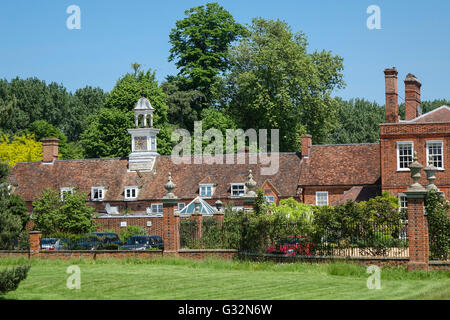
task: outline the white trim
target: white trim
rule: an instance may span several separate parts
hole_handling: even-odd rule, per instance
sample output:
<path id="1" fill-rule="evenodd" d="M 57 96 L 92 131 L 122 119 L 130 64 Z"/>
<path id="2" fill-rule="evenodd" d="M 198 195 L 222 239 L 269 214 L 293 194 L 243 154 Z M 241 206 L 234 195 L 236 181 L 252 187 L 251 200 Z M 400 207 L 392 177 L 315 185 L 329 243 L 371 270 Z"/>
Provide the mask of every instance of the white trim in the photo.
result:
<path id="1" fill-rule="evenodd" d="M 415 118 L 410 120 L 401 120 L 398 122 L 407 123 L 413 123 L 420 119 L 421 119 L 431 114 L 440 110 L 445 109 L 449 111 L 450 111 L 450 108 L 448 106 L 444 105 L 440 107 L 430 111 Z"/>
<path id="2" fill-rule="evenodd" d="M 396 148 L 397 166 L 397 171 L 410 171 L 410 169 L 408 168 L 400 168 L 400 164 L 399 149 L 399 145 L 402 144 L 410 144 L 411 146 L 411 157 L 415 156 L 414 155 L 414 142 L 412 141 L 396 141 Z"/>
<path id="3" fill-rule="evenodd" d="M 428 165 L 429 159 L 429 150 L 428 146 L 433 143 L 435 144 L 440 143 L 441 145 L 441 151 L 442 163 L 442 167 L 436 167 L 440 170 L 445 170 L 444 161 L 444 141 L 442 140 L 427 140 L 426 143 L 426 166 Z"/>
<path id="4" fill-rule="evenodd" d="M 245 194 L 245 183 L 232 183 L 229 185 L 231 185 L 230 189 L 231 197 L 234 198 L 239 198 L 243 195 Z M 244 193 L 240 195 L 233 195 L 233 186 L 243 186 L 243 191 Z"/>
<path id="5" fill-rule="evenodd" d="M 186 203 L 184 202 L 180 202 L 178 203 L 177 204 L 177 210 L 180 211 L 186 206 Z M 181 209 L 180 206 L 182 203 L 183 207 Z"/>
<path id="6" fill-rule="evenodd" d="M 318 200 L 319 194 L 325 195 L 326 193 L 326 204 L 324 205 L 328 205 L 329 202 L 328 191 L 316 191 L 315 196 L 316 194 L 316 205 L 320 205 L 318 204 Z"/>
<path id="7" fill-rule="evenodd" d="M 63 187 L 61 188 L 60 189 L 60 199 L 63 200 L 64 200 L 64 192 L 68 192 L 73 193 L 74 187 Z"/>
<path id="8" fill-rule="evenodd" d="M 103 200 L 105 196 L 105 189 L 107 188 L 100 186 L 98 187 L 91 187 L 91 201 L 99 201 L 97 202 L 103 201 Z M 97 198 L 97 199 L 93 197 L 95 193 L 94 194 L 94 189 L 102 190 L 101 191 L 102 196 L 101 198 Z"/>
<path id="9" fill-rule="evenodd" d="M 199 196 L 205 199 L 211 199 L 214 194 L 215 191 L 214 184 L 210 183 L 211 184 L 199 184 Z M 210 187 L 211 189 L 211 195 L 209 196 L 203 195 L 201 191 L 202 187 Z"/>
<path id="10" fill-rule="evenodd" d="M 137 186 L 125 186 L 124 189 L 124 200 L 127 201 L 132 201 L 137 200 L 138 195 L 139 191 Z M 132 190 L 135 189 L 135 197 L 127 197 L 127 190 Z M 131 195 L 131 192 L 130 193 Z"/>

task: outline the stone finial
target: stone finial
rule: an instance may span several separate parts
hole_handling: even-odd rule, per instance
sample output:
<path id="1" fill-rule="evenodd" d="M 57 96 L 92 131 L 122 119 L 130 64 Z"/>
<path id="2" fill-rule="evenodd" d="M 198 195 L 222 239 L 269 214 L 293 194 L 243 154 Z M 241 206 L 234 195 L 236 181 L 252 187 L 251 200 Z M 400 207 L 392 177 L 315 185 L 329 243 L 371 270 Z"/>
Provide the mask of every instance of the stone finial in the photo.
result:
<path id="1" fill-rule="evenodd" d="M 438 169 L 439 168 L 435 167 L 432 159 L 432 155 L 429 155 L 429 159 L 428 166 L 425 167 L 424 170 L 426 174 L 428 182 L 429 182 L 426 188 L 428 192 L 430 190 L 435 190 L 436 192 L 440 192 L 436 185 L 435 186 L 434 182 L 436 178 L 436 172 Z"/>
<path id="2" fill-rule="evenodd" d="M 414 154 L 413 161 L 409 166 L 409 167 L 411 171 L 411 178 L 413 179 L 413 183 L 408 189 L 408 191 L 426 191 L 424 187 L 419 183 L 419 180 L 421 176 L 420 172 L 423 167 L 418 161 L 417 153 L 415 150 Z"/>
<path id="3" fill-rule="evenodd" d="M 246 198 L 247 197 L 255 197 L 257 196 L 255 192 L 252 190 L 254 189 L 256 185 L 256 181 L 253 179 L 252 170 L 249 170 L 248 179 L 245 185 L 247 188 Z"/>
<path id="4" fill-rule="evenodd" d="M 175 190 L 176 184 L 174 184 L 172 180 L 172 176 L 170 172 L 169 171 L 168 178 L 168 182 L 164 185 L 165 189 L 169 192 L 162 198 L 165 199 L 175 199 L 177 198 L 172 191 L 173 191 L 174 188 Z"/>

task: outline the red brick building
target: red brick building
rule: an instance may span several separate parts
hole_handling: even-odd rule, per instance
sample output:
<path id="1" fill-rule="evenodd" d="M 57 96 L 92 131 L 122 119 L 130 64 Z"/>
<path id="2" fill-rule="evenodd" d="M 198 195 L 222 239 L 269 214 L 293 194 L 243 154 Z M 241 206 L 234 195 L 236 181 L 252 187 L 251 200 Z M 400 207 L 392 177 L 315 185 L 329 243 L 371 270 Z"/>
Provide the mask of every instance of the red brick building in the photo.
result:
<path id="1" fill-rule="evenodd" d="M 420 110 L 420 82 L 412 75 L 408 74 L 405 81 L 406 120 L 398 120 L 398 106 L 397 72 L 394 68 L 385 70 L 386 96 L 386 123 L 380 125 L 380 143 L 374 144 L 330 145 L 312 145 L 312 138 L 309 134 L 302 137 L 302 151 L 297 153 L 245 154 L 245 163 L 239 165 L 235 156 L 232 164 L 227 164 L 224 154 L 220 163 L 206 164 L 196 164 L 193 157 L 189 157 L 190 163 L 175 164 L 170 156 L 160 156 L 157 152 L 157 135 L 159 130 L 153 127 L 153 109 L 149 101 L 142 97 L 134 108 L 136 128 L 127 130 L 131 136 L 132 152 L 128 158 L 102 159 L 58 160 L 58 139 L 43 139 L 43 161 L 16 164 L 11 172 L 10 182 L 16 193 L 24 198 L 30 211 L 34 200 L 47 188 L 59 190 L 63 198 L 65 192 L 71 192 L 75 189 L 88 194 L 87 202 L 95 208 L 99 215 L 98 221 L 106 228 L 118 230 L 127 225 L 138 225 L 148 228 L 149 233 L 162 234 L 162 198 L 166 192 L 164 185 L 170 172 L 176 186 L 174 193 L 178 199 L 177 207 L 180 211 L 194 199 L 199 196 L 212 206 L 231 203 L 238 209 L 244 206 L 243 196 L 248 192 L 246 185 L 250 169 L 257 188 L 262 188 L 268 200 L 276 202 L 291 197 L 308 204 L 333 205 L 350 200 L 363 201 L 387 191 L 396 196 L 406 205 L 402 193 L 411 182 L 408 166 L 412 161 L 414 150 L 418 153 L 419 162 L 427 164 L 429 158 L 439 169 L 435 183 L 450 198 L 450 173 L 446 170 L 450 165 L 450 108 L 443 106 L 422 116 Z M 277 173 L 262 176 L 261 169 L 266 166 L 259 161 L 254 165 L 250 160 L 252 156 L 263 156 L 278 156 L 279 162 Z M 420 182 L 425 186 L 427 182 L 424 176 Z"/>

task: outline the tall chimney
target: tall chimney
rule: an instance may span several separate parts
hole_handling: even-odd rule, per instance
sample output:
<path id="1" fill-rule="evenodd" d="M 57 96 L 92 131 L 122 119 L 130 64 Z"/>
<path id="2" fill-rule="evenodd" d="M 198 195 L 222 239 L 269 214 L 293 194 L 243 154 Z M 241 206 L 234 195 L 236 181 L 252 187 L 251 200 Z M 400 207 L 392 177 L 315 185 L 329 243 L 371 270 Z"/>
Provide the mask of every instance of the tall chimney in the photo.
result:
<path id="1" fill-rule="evenodd" d="M 384 69 L 385 79 L 385 95 L 386 99 L 385 106 L 385 117 L 386 123 L 398 123 L 399 118 L 398 115 L 398 92 L 397 77 L 398 73 L 395 67 Z"/>
<path id="2" fill-rule="evenodd" d="M 421 101 L 420 98 L 420 92 L 421 84 L 419 80 L 412 74 L 408 73 L 404 81 L 405 85 L 405 120 L 411 120 L 419 116 L 419 109 Z"/>
<path id="3" fill-rule="evenodd" d="M 312 144 L 312 136 L 308 134 L 303 134 L 301 137 L 301 153 L 302 157 L 309 157 Z"/>
<path id="4" fill-rule="evenodd" d="M 43 154 L 43 162 L 44 162 L 48 163 L 58 159 L 58 155 L 59 139 L 55 138 L 44 138 L 43 140 L 42 138 Z"/>

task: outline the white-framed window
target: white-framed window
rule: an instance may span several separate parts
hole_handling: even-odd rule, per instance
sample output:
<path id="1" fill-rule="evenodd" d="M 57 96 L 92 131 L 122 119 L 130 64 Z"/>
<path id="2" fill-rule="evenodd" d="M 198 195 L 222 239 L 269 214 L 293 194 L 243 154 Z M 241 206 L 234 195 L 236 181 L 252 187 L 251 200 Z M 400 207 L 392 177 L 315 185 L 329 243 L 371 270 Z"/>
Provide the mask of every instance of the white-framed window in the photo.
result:
<path id="1" fill-rule="evenodd" d="M 161 203 L 156 203 L 151 205 L 151 214 L 153 215 L 162 216 L 163 214 L 163 204 Z"/>
<path id="2" fill-rule="evenodd" d="M 265 195 L 266 202 L 269 204 L 274 203 L 275 201 L 275 197 L 272 195 Z"/>
<path id="3" fill-rule="evenodd" d="M 316 192 L 316 205 L 320 206 L 327 205 L 328 205 L 328 192 L 326 191 L 320 191 Z"/>
<path id="4" fill-rule="evenodd" d="M 245 184 L 243 183 L 234 183 L 232 184 L 231 185 L 231 196 L 233 197 L 237 197 L 241 196 L 245 194 Z"/>
<path id="5" fill-rule="evenodd" d="M 431 160 L 434 166 L 440 169 L 444 169 L 443 147 L 443 141 L 427 141 L 427 146 L 426 151 L 427 161 L 426 165 L 428 165 L 430 160 Z"/>
<path id="6" fill-rule="evenodd" d="M 409 166 L 413 161 L 413 155 L 414 149 L 413 142 L 409 141 L 401 141 L 397 142 L 397 170 L 402 171 L 407 171 L 409 170 Z"/>
<path id="7" fill-rule="evenodd" d="M 91 200 L 94 201 L 103 201 L 105 193 L 105 188 L 103 187 L 92 187 L 91 190 Z"/>
<path id="8" fill-rule="evenodd" d="M 200 184 L 199 187 L 199 195 L 202 197 L 212 197 L 213 193 L 213 185 L 211 184 Z"/>
<path id="9" fill-rule="evenodd" d="M 408 207 L 408 203 L 406 195 L 402 194 L 399 194 L 398 196 L 400 205 L 399 209 L 402 210 L 407 209 Z"/>
<path id="10" fill-rule="evenodd" d="M 62 187 L 64 188 L 60 188 L 60 194 L 61 200 L 64 200 L 65 195 L 68 194 L 72 194 L 74 189 L 73 187 Z"/>
<path id="11" fill-rule="evenodd" d="M 178 211 L 180 211 L 185 207 L 185 203 L 178 203 L 177 206 Z"/>
<path id="12" fill-rule="evenodd" d="M 155 136 L 151 136 L 150 139 L 151 147 L 151 151 L 155 151 L 157 150 L 156 143 L 156 138 Z"/>
<path id="13" fill-rule="evenodd" d="M 134 187 L 125 187 L 124 193 L 125 197 L 125 200 L 136 200 L 138 195 L 138 187 L 132 186 Z"/>

